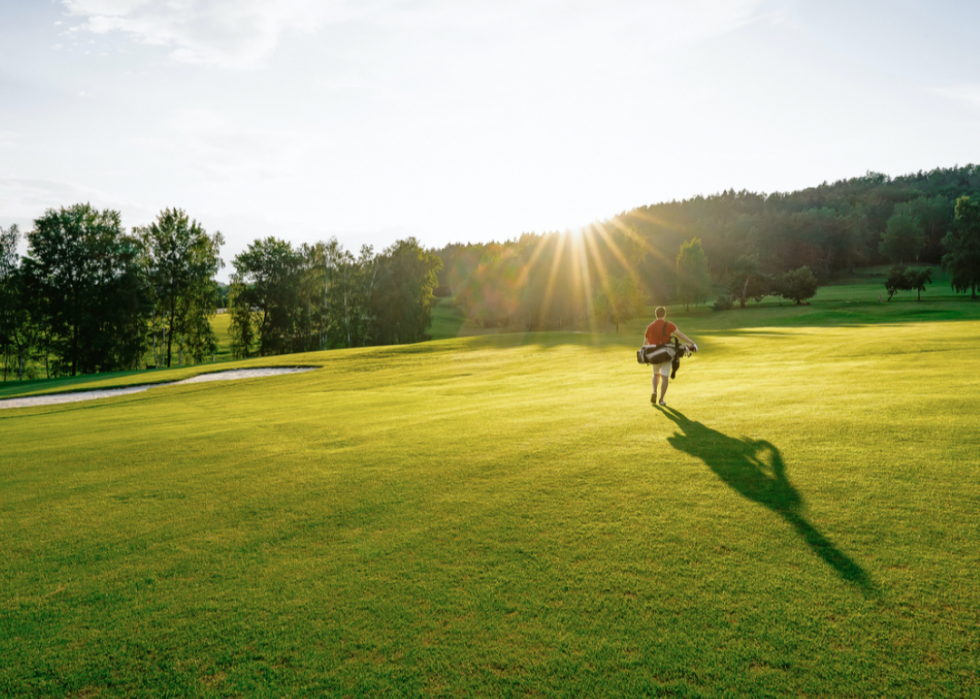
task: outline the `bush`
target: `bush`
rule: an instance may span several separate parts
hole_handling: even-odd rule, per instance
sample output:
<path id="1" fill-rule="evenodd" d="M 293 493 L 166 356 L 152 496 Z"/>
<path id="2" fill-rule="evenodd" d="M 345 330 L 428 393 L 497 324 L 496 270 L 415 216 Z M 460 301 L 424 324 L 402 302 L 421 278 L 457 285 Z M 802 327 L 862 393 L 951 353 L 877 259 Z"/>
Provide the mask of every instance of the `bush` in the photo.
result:
<path id="1" fill-rule="evenodd" d="M 731 310 L 734 304 L 730 295 L 723 295 L 718 297 L 718 298 L 713 305 L 713 309 L 717 311 Z"/>

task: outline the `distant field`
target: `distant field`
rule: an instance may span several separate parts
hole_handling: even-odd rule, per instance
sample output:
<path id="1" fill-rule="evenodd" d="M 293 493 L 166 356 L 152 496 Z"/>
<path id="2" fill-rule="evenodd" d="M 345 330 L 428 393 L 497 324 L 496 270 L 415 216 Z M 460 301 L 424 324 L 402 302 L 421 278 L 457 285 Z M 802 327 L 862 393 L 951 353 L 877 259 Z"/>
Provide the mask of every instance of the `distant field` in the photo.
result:
<path id="1" fill-rule="evenodd" d="M 720 313 L 699 309 L 671 315 L 702 347 L 671 383 L 666 411 L 649 405 L 650 375 L 632 356 L 646 318 L 613 333 L 517 333 L 225 363 L 230 366 L 320 366 L 309 374 L 172 388 L 80 404 L 0 411 L 0 658 L 0 697 L 607 696 L 976 697 L 980 685 L 980 304 L 937 294 L 880 304 L 858 288 L 828 288 L 807 308 L 772 305 Z M 101 377 L 104 385 L 177 378 L 209 367 Z"/>

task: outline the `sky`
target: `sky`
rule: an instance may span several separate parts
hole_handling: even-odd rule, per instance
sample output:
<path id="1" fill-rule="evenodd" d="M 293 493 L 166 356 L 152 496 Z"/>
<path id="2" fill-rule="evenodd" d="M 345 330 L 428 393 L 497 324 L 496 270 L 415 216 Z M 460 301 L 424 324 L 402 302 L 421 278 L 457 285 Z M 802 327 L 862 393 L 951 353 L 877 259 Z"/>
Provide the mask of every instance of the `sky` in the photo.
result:
<path id="1" fill-rule="evenodd" d="M 182 208 L 209 232 L 222 231 L 227 278 L 234 257 L 256 239 L 273 236 L 298 244 L 336 237 L 351 251 L 370 243 L 377 251 L 408 235 L 435 249 L 447 243 L 514 239 L 522 233 L 571 229 L 640 206 L 727 190 L 790 191 L 876 171 L 892 175 L 980 162 L 980 2 L 835 0 L 515 0 L 3 0 L 0 4 L 0 227 L 16 223 L 24 233 L 45 210 L 84 202 L 121 211 L 125 227 L 149 224 L 164 207 Z"/>

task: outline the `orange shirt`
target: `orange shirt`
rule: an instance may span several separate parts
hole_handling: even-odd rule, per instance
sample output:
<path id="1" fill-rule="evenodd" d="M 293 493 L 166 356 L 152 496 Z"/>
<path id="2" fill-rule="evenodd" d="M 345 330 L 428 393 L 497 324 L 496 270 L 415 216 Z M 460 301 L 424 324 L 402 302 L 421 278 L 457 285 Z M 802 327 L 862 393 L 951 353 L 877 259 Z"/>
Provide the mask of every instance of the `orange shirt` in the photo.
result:
<path id="1" fill-rule="evenodd" d="M 652 345 L 667 344 L 670 340 L 671 334 L 677 330 L 677 326 L 665 320 L 659 319 L 647 327 L 645 334 L 645 344 Z"/>

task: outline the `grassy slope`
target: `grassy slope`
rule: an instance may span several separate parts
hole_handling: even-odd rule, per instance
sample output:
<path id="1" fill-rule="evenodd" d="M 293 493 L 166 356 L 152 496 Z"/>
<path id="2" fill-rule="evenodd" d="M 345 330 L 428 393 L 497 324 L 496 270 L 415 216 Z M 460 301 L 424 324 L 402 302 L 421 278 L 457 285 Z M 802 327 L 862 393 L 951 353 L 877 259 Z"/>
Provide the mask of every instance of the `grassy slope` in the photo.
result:
<path id="1" fill-rule="evenodd" d="M 960 301 L 960 321 L 815 328 L 801 319 L 825 306 L 688 315 L 677 322 L 702 345 L 671 385 L 666 412 L 649 406 L 649 372 L 632 359 L 639 320 L 616 336 L 514 334 L 261 360 L 251 364 L 323 365 L 310 374 L 219 384 L 198 384 L 90 403 L 1 412 L 0 569 L 0 696 L 303 696 L 307 695 L 676 696 L 977 696 L 980 650 L 980 449 L 980 322 L 976 306 Z M 857 314 L 879 319 L 877 305 L 864 304 Z"/>

